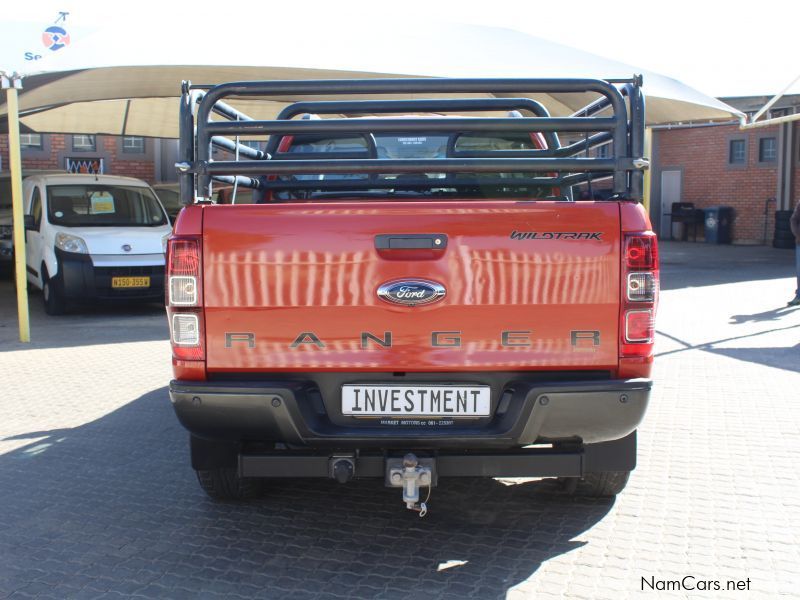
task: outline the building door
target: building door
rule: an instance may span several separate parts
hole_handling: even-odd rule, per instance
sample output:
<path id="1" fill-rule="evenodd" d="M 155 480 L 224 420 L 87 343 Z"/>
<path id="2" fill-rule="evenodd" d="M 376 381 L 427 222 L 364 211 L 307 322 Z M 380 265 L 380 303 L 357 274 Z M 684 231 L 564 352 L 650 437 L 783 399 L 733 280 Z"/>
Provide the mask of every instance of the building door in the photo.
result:
<path id="1" fill-rule="evenodd" d="M 177 182 L 177 172 L 174 164 L 179 161 L 178 144 L 178 140 L 168 139 L 159 140 L 161 145 L 160 150 L 160 173 L 159 182 Z"/>
<path id="2" fill-rule="evenodd" d="M 659 218 L 658 229 L 659 237 L 663 239 L 670 239 L 671 230 L 671 218 L 668 216 L 671 211 L 672 204 L 681 201 L 682 181 L 682 170 L 674 169 L 676 170 L 662 170 L 660 180 L 659 206 L 654 208 L 657 212 Z"/>

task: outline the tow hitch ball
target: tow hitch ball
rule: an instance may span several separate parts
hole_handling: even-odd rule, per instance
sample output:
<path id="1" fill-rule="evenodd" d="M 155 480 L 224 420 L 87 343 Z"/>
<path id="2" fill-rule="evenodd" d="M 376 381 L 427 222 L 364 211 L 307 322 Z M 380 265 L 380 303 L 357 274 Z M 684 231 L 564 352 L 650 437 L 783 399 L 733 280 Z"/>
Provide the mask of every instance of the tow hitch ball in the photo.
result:
<path id="1" fill-rule="evenodd" d="M 389 482 L 394 487 L 402 487 L 402 499 L 408 509 L 418 511 L 423 518 L 427 513 L 427 500 L 430 496 L 430 490 L 432 483 L 432 471 L 430 467 L 420 465 L 419 459 L 412 453 L 407 453 L 403 459 L 401 467 L 389 466 Z M 428 487 L 428 497 L 425 501 L 420 503 L 420 487 Z"/>

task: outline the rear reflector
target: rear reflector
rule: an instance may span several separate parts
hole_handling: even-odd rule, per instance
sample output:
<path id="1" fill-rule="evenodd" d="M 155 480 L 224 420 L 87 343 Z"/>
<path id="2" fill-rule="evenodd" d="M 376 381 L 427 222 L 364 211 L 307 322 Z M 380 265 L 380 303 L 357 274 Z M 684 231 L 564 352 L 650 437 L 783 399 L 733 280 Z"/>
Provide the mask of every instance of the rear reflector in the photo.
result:
<path id="1" fill-rule="evenodd" d="M 636 343 L 652 343 L 654 335 L 654 321 L 652 308 L 643 310 L 630 310 L 625 313 L 625 341 Z"/>
<path id="2" fill-rule="evenodd" d="M 172 315 L 172 329 L 173 343 L 177 346 L 199 346 L 200 338 L 199 324 L 197 315 L 192 313 L 178 313 Z"/>

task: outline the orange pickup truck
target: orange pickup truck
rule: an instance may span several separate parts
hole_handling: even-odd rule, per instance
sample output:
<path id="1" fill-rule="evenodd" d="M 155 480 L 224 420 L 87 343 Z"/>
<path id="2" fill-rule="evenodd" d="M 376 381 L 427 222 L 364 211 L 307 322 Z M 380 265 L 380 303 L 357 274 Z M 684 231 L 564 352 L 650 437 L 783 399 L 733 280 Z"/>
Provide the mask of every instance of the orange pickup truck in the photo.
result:
<path id="1" fill-rule="evenodd" d="M 622 81 L 558 79 L 413 79 L 238 82 L 199 88 L 183 84 L 179 174 L 183 207 L 168 244 L 166 296 L 175 371 L 169 394 L 180 422 L 190 431 L 192 465 L 203 488 L 215 499 L 243 499 L 259 493 L 265 481 L 284 477 L 379 478 L 400 490 L 406 507 L 426 512 L 422 496 L 451 476 L 560 477 L 565 493 L 605 496 L 621 492 L 636 461 L 636 430 L 648 406 L 658 285 L 657 242 L 642 204 L 644 106 L 640 77 Z M 273 120 L 254 120 L 236 110 L 234 101 L 323 96 L 290 104 Z M 547 97 L 591 97 L 591 103 L 568 117 L 552 117 L 537 99 Z M 214 181 L 248 190 L 247 202 L 221 206 L 210 201 Z M 614 194 L 606 201 L 573 200 L 602 181 Z M 261 150 L 238 143 L 238 136 L 264 136 Z M 211 161 L 214 146 L 232 153 L 232 160 Z"/>

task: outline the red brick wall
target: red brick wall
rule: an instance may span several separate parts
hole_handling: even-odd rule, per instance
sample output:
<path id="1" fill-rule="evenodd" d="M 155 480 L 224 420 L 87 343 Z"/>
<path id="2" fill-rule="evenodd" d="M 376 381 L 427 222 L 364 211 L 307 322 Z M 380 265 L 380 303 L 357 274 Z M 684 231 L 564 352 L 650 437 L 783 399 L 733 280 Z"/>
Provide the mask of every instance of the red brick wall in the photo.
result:
<path id="1" fill-rule="evenodd" d="M 155 179 L 155 164 L 151 157 L 143 156 L 140 160 L 127 154 L 124 159 L 120 159 L 120 154 L 118 138 L 114 136 L 97 136 L 97 149 L 99 154 L 107 157 L 104 168 L 106 174 L 119 175 L 139 178 L 153 184 Z M 50 146 L 49 155 L 44 157 L 27 155 L 23 152 L 22 161 L 23 169 L 65 169 L 64 161 L 58 157 L 65 155 L 68 136 L 63 134 L 49 134 L 49 140 Z M 8 154 L 8 135 L 0 135 L 0 156 L 2 156 L 2 167 L 5 172 L 9 169 Z M 150 145 L 159 142 L 148 138 L 146 143 Z M 81 154 L 66 152 L 70 156 L 81 156 Z M 92 152 L 86 155 L 92 157 Z"/>
<path id="2" fill-rule="evenodd" d="M 144 157 L 140 160 L 133 160 L 129 154 L 126 160 L 119 160 L 119 142 L 116 137 L 108 136 L 103 136 L 102 141 L 105 150 L 111 157 L 110 164 L 105 171 L 109 174 L 120 175 L 142 179 L 152 184 L 155 179 L 155 166 L 153 160 Z M 146 140 L 150 144 L 157 142 L 154 140 Z M 98 145 L 101 143 L 99 135 L 98 137 Z"/>
<path id="3" fill-rule="evenodd" d="M 759 139 L 765 136 L 778 137 L 777 127 L 772 127 L 742 132 L 736 125 L 692 128 L 663 129 L 656 132 L 657 158 L 655 185 L 659 185 L 657 176 L 660 169 L 683 168 L 682 201 L 692 202 L 699 208 L 721 205 L 733 206 L 735 214 L 733 229 L 733 243 L 762 243 L 764 238 L 765 200 L 777 197 L 777 161 L 766 165 L 758 163 Z M 745 138 L 747 142 L 746 165 L 729 165 L 729 142 L 732 137 Z M 767 213 L 767 240 L 772 240 L 775 206 L 773 202 Z M 795 155 L 792 160 L 794 171 L 794 195 L 800 190 L 800 174 Z M 799 135 L 800 131 L 796 126 L 795 135 Z"/>

